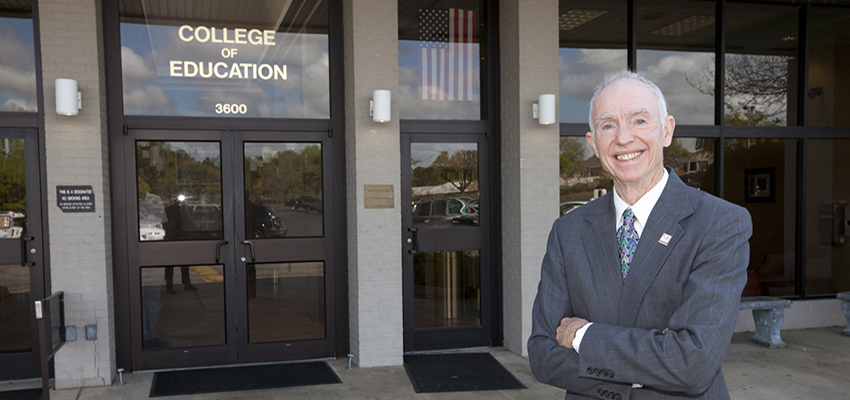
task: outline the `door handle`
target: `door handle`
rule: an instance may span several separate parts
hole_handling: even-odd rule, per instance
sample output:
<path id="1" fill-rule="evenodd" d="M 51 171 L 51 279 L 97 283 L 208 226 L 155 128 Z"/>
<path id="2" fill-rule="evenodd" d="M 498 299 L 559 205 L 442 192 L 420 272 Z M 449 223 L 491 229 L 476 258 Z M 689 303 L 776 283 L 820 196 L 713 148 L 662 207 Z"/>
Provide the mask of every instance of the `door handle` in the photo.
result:
<path id="1" fill-rule="evenodd" d="M 20 236 L 21 252 L 21 267 L 26 267 L 27 265 L 26 258 L 27 260 L 26 249 L 26 237 L 22 235 Z"/>
<path id="2" fill-rule="evenodd" d="M 414 255 L 418 253 L 419 244 L 419 240 L 418 229 L 414 227 L 410 227 L 407 231 L 411 232 L 412 238 L 412 247 L 408 252 L 409 254 L 413 254 Z"/>
<path id="3" fill-rule="evenodd" d="M 228 241 L 219 241 L 216 248 L 216 253 L 215 260 L 216 264 L 219 263 L 220 257 L 220 250 L 222 245 L 227 245 L 228 243 Z"/>
<path id="4" fill-rule="evenodd" d="M 251 261 L 254 262 L 256 258 L 255 256 L 254 247 L 254 246 L 252 242 L 248 240 L 244 240 L 243 242 L 242 240 L 242 244 L 246 244 L 250 246 L 251 257 Z"/>

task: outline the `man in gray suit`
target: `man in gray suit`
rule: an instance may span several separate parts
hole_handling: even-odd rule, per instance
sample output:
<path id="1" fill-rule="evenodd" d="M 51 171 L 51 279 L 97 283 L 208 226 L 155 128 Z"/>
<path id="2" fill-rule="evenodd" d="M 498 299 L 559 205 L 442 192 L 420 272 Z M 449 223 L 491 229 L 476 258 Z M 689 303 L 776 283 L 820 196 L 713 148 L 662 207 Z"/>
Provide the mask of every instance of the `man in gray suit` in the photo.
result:
<path id="1" fill-rule="evenodd" d="M 528 347 L 531 367 L 537 380 L 566 389 L 566 399 L 729 399 L 729 395 L 720 366 L 730 342 L 746 277 L 752 224 L 747 210 L 685 185 L 672 169 L 663 167 L 663 148 L 671 144 L 676 120 L 667 114 L 665 99 L 657 86 L 642 76 L 626 70 L 599 85 L 591 101 L 589 143 L 614 181 L 614 191 L 573 211 L 556 220 L 549 237 L 532 316 L 533 325 Z"/>

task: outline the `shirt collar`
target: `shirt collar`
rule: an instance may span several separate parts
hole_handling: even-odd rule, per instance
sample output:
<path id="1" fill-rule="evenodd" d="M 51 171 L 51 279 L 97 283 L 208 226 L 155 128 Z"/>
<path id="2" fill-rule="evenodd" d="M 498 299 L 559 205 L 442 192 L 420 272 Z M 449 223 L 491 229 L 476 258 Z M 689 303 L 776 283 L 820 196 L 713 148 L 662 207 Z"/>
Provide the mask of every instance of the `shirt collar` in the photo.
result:
<path id="1" fill-rule="evenodd" d="M 668 171 L 664 167 L 664 172 L 661 180 L 633 205 L 629 206 L 625 201 L 621 199 L 615 188 L 613 197 L 615 209 L 616 225 L 617 230 L 623 223 L 622 213 L 628 208 L 631 208 L 635 216 L 635 229 L 640 237 L 645 224 L 648 219 L 651 212 L 661 195 L 669 177 Z"/>

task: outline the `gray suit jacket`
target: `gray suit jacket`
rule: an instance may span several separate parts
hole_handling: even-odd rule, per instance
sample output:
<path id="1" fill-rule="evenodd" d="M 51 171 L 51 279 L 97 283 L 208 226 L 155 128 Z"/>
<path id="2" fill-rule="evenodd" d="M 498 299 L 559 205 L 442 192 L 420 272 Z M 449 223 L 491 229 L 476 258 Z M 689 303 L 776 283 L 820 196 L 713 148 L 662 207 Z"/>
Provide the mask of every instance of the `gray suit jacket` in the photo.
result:
<path id="1" fill-rule="evenodd" d="M 738 313 L 738 306 L 745 283 L 749 252 L 748 240 L 752 232 L 751 218 L 745 209 L 685 185 L 671 169 L 670 177 L 644 228 L 626 280 L 622 279 L 618 263 L 614 207 L 611 193 L 574 210 L 556 221 L 550 234 L 532 315 L 533 325 L 528 347 L 531 368 L 538 380 L 567 390 L 566 399 L 596 398 L 617 400 L 690 398 L 701 399 L 728 399 L 729 395 L 720 367 L 729 345 Z M 592 322 L 581 343 L 580 354 L 556 344 L 555 331 L 563 317 L 580 317 Z M 659 242 L 664 233 L 672 236 L 667 246 Z M 643 384 L 642 388 L 632 388 L 632 383 Z"/>

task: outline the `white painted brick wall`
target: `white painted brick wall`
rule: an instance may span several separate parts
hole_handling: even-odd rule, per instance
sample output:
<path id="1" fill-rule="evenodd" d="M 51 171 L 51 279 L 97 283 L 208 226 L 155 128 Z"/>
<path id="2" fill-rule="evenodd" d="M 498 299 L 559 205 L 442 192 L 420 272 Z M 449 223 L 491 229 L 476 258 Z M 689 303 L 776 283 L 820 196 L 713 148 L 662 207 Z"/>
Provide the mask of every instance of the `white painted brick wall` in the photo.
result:
<path id="1" fill-rule="evenodd" d="M 541 126 L 532 117 L 532 106 L 540 94 L 558 94 L 559 81 L 558 34 L 558 0 L 537 0 L 533 1 L 505 0 L 500 3 L 501 101 L 502 166 L 502 230 L 504 333 L 505 348 L 523 356 L 527 355 L 526 342 L 531 330 L 531 309 L 540 275 L 540 268 L 549 231 L 558 214 L 558 197 L 559 193 L 558 164 L 559 148 L 558 125 Z"/>
<path id="2" fill-rule="evenodd" d="M 403 332 L 400 185 L 400 150 L 398 112 L 398 17 L 396 0 L 346 0 L 343 4 L 345 44 L 344 61 L 345 65 L 346 185 L 348 237 L 350 344 L 355 363 L 362 367 L 401 365 L 403 361 Z M 393 209 L 364 209 L 364 186 L 368 184 L 388 184 L 393 186 L 394 204 Z M 369 115 L 369 103 L 373 90 L 392 90 L 392 122 L 383 124 L 374 123 Z"/>
<path id="3" fill-rule="evenodd" d="M 67 343 L 55 356 L 56 388 L 109 385 L 115 373 L 115 343 L 112 272 L 111 221 L 110 216 L 104 71 L 101 2 L 96 0 L 39 0 L 39 9 L 44 98 L 47 191 L 52 292 L 65 290 L 66 324 L 77 326 L 77 341 Z M 62 213 L 56 205 L 56 185 L 91 185 L 94 191 L 96 213 Z M 55 112 L 55 82 L 57 78 L 77 79 L 84 106 L 76 117 L 57 116 Z M 90 342 L 85 339 L 85 325 L 98 325 L 98 339 Z"/>

